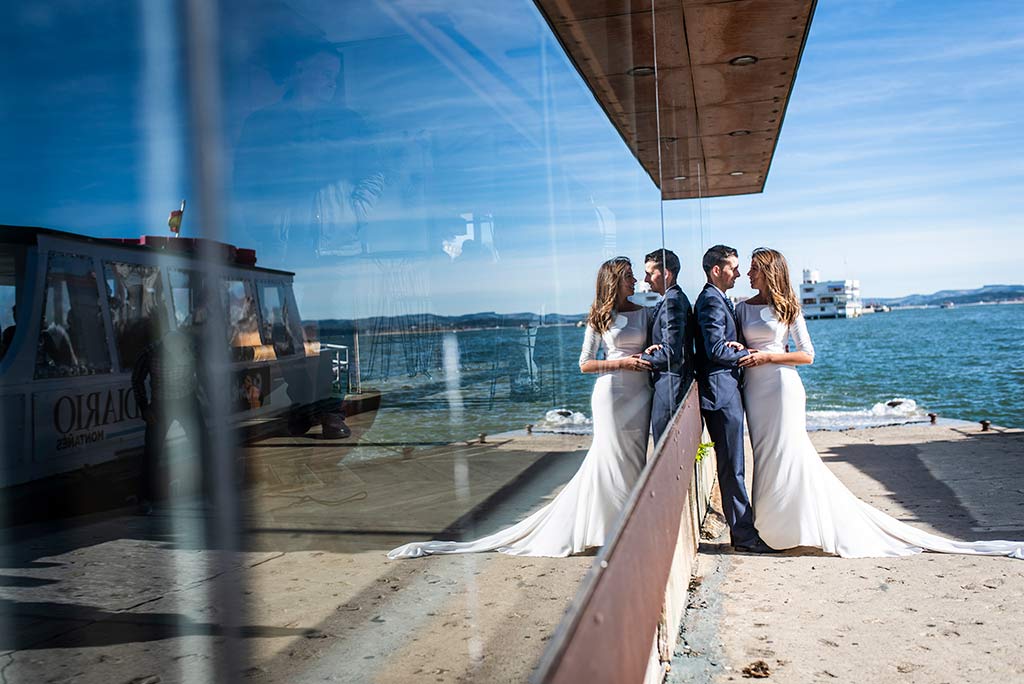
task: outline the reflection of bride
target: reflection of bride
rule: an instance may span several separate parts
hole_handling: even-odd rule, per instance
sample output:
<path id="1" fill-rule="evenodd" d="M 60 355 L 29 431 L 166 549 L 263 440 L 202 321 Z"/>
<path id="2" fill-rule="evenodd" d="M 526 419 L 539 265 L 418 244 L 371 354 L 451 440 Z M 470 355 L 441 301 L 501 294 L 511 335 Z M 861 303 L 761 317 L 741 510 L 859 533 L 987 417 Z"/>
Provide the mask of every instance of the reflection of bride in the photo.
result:
<path id="1" fill-rule="evenodd" d="M 649 430 L 651 391 L 648 379 L 649 364 L 636 357 L 646 346 L 648 310 L 629 301 L 636 282 L 628 258 L 618 257 L 603 263 L 598 272 L 595 301 L 591 308 L 580 363 L 581 372 L 599 373 L 592 393 L 593 439 L 591 447 L 579 470 L 551 502 L 519 523 L 483 538 L 467 542 L 437 541 L 408 543 L 388 553 L 390 559 L 418 557 L 433 554 L 464 553 L 495 550 L 513 555 L 560 557 L 602 545 L 606 542 L 644 466 Z M 603 343 L 606 359 L 597 360 L 597 351 Z"/>
<path id="2" fill-rule="evenodd" d="M 814 352 L 797 299 L 790 286 L 787 263 L 779 252 L 763 248 L 753 251 L 749 275 L 752 287 L 760 293 L 737 306 L 736 315 L 751 353 L 739 363 L 745 370 L 743 394 L 754 460 L 752 501 L 757 531 L 766 543 L 777 550 L 809 545 L 845 557 L 877 557 L 909 555 L 923 551 L 985 555 L 1007 555 L 1024 559 L 1024 542 L 998 541 L 961 542 L 930 534 L 906 524 L 862 502 L 851 493 L 821 460 L 806 432 L 805 391 L 794 365 L 812 363 Z M 791 334 L 798 350 L 787 351 L 786 344 Z"/>

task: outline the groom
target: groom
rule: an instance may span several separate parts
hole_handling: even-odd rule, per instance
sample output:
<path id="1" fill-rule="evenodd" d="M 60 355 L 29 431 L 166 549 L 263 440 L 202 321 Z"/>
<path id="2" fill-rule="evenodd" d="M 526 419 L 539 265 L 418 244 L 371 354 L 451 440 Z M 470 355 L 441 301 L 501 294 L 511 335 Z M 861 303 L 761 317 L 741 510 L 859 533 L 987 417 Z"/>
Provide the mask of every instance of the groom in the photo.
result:
<path id="1" fill-rule="evenodd" d="M 688 390 L 693 374 L 692 310 L 690 302 L 677 283 L 680 266 L 678 256 L 670 250 L 658 249 L 645 256 L 645 280 L 653 291 L 663 296 L 650 317 L 651 325 L 648 337 L 652 346 L 640 356 L 653 366 L 654 391 L 651 418 L 652 437 L 656 446 Z"/>
<path id="2" fill-rule="evenodd" d="M 708 281 L 695 303 L 695 312 L 700 334 L 695 335 L 696 369 L 702 414 L 715 449 L 724 511 L 730 530 L 732 546 L 738 552 L 770 553 L 775 551 L 761 540 L 754 526 L 752 510 L 744 480 L 744 419 L 738 362 L 751 352 L 736 349 L 728 344 L 739 340 L 734 306 L 725 292 L 734 286 L 740 274 L 736 249 L 723 245 L 716 245 L 706 251 L 702 264 Z"/>

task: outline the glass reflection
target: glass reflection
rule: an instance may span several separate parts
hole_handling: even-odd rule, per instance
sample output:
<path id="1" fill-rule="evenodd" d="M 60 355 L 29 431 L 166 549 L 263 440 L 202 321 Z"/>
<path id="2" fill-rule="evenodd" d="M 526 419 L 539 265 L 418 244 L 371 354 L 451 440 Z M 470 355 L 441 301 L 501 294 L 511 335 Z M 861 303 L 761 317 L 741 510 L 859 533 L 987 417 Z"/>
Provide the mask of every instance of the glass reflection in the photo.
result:
<path id="1" fill-rule="evenodd" d="M 77 514 L 149 499 L 153 515 L 117 522 L 89 573 L 105 581 L 134 549 L 147 548 L 145 567 L 165 569 L 154 583 L 171 597 L 163 600 L 169 654 L 154 655 L 172 674 L 184 672 L 173 660 L 186 638 L 213 632 L 215 593 L 203 580 L 221 571 L 245 605 L 238 617 L 255 663 L 271 672 L 286 669 L 285 644 L 340 618 L 365 617 L 389 572 L 382 552 L 410 538 L 476 537 L 526 515 L 572 477 L 590 438 L 592 380 L 577 365 L 597 267 L 613 255 L 627 254 L 638 267 L 661 242 L 659 192 L 627 148 L 532 5 L 455 2 L 425 7 L 421 3 L 219 2 L 227 235 L 233 245 L 214 263 L 203 262 L 193 240 L 211 231 L 187 211 L 179 238 L 128 245 L 55 236 L 74 253 L 43 279 L 47 295 L 23 292 L 47 259 L 10 240 L 1 245 L 0 313 L 5 351 L 53 324 L 68 334 L 50 345 L 69 358 L 37 364 L 53 386 L 4 388 L 4 407 L 21 402 L 5 421 L 5 450 L 36 456 L 35 446 L 8 438 L 57 402 L 57 378 L 109 374 L 126 433 L 69 457 L 48 455 L 48 476 L 79 472 L 84 462 L 125 471 L 100 506 L 74 484 L 66 499 Z M 5 158 L 0 192 L 11 223 L 52 227 L 90 238 L 136 238 L 163 232 L 166 212 L 196 197 L 177 160 L 203 151 L 183 122 L 188 90 L 179 84 L 177 48 L 153 36 L 153 18 L 173 14 L 164 3 L 108 3 L 88 11 L 76 3 L 36 2 L 4 10 L 16 48 L 34 63 L 26 73 L 4 76 L 6 90 L 39 115 L 16 114 L 4 132 L 17 165 Z M 218 412 L 190 400 L 178 420 L 147 421 L 134 398 L 154 388 L 128 390 L 145 348 L 192 334 L 194 382 L 220 377 Z M 243 510 L 241 554 L 216 566 L 207 522 L 219 515 L 202 501 L 216 472 L 238 473 L 224 482 Z M 685 225 L 668 226 L 666 244 L 680 255 L 684 280 L 701 251 Z M 62 604 L 57 587 L 8 592 L 7 600 Z M 300 578 L 319 561 L 331 580 L 330 599 Z M 51 554 L 59 560 L 93 543 L 72 532 Z M 111 609 L 100 596 L 82 598 L 72 615 Z M 242 444 L 237 454 L 207 447 L 211 434 Z M 207 359 L 220 357 L 227 367 L 199 374 Z M 186 599 L 168 590 L 183 584 L 200 587 Z M 298 589 L 286 597 L 278 580 L 282 573 Z M 330 636 L 330 648 L 352 648 L 352 642 Z M 638 293 L 634 302 L 651 305 L 659 298 Z M 198 425 L 212 414 L 225 417 L 220 424 Z M 218 472 L 208 458 L 232 461 Z"/>

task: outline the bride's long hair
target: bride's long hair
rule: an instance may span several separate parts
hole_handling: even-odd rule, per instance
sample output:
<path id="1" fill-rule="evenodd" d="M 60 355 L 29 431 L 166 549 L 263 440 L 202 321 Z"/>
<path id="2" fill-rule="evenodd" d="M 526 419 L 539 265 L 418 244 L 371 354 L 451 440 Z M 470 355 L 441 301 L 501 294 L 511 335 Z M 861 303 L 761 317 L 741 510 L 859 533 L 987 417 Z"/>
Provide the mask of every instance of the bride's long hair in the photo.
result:
<path id="1" fill-rule="evenodd" d="M 595 298 L 586 321 L 599 335 L 610 329 L 615 317 L 615 308 L 619 287 L 631 265 L 630 260 L 626 257 L 615 257 L 602 263 L 597 274 Z"/>
<path id="2" fill-rule="evenodd" d="M 761 272 L 765 287 L 763 294 L 774 311 L 779 321 L 787 325 L 792 324 L 801 312 L 801 307 L 798 299 L 791 285 L 788 264 L 784 256 L 776 250 L 761 247 L 754 250 L 751 256 L 753 262 Z"/>

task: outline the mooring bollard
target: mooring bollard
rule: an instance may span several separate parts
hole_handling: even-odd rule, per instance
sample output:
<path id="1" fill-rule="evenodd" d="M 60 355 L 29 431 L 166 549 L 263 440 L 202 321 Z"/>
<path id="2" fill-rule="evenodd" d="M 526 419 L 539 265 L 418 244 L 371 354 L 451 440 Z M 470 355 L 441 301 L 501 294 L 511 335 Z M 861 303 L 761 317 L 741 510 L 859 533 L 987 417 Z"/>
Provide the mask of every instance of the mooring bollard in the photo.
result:
<path id="1" fill-rule="evenodd" d="M 982 431 L 988 431 L 990 430 L 991 422 L 988 420 L 983 420 L 981 421 L 980 422 Z"/>
<path id="2" fill-rule="evenodd" d="M 931 425 L 932 424 L 936 424 L 937 418 L 937 414 L 935 413 L 928 413 L 927 416 L 929 417 Z"/>
<path id="3" fill-rule="evenodd" d="M 480 445 L 486 443 L 486 433 L 479 433 L 478 437 Z"/>
<path id="4" fill-rule="evenodd" d="M 526 432 L 528 435 L 532 435 L 533 425 L 534 424 L 527 424 L 525 427 Z"/>

